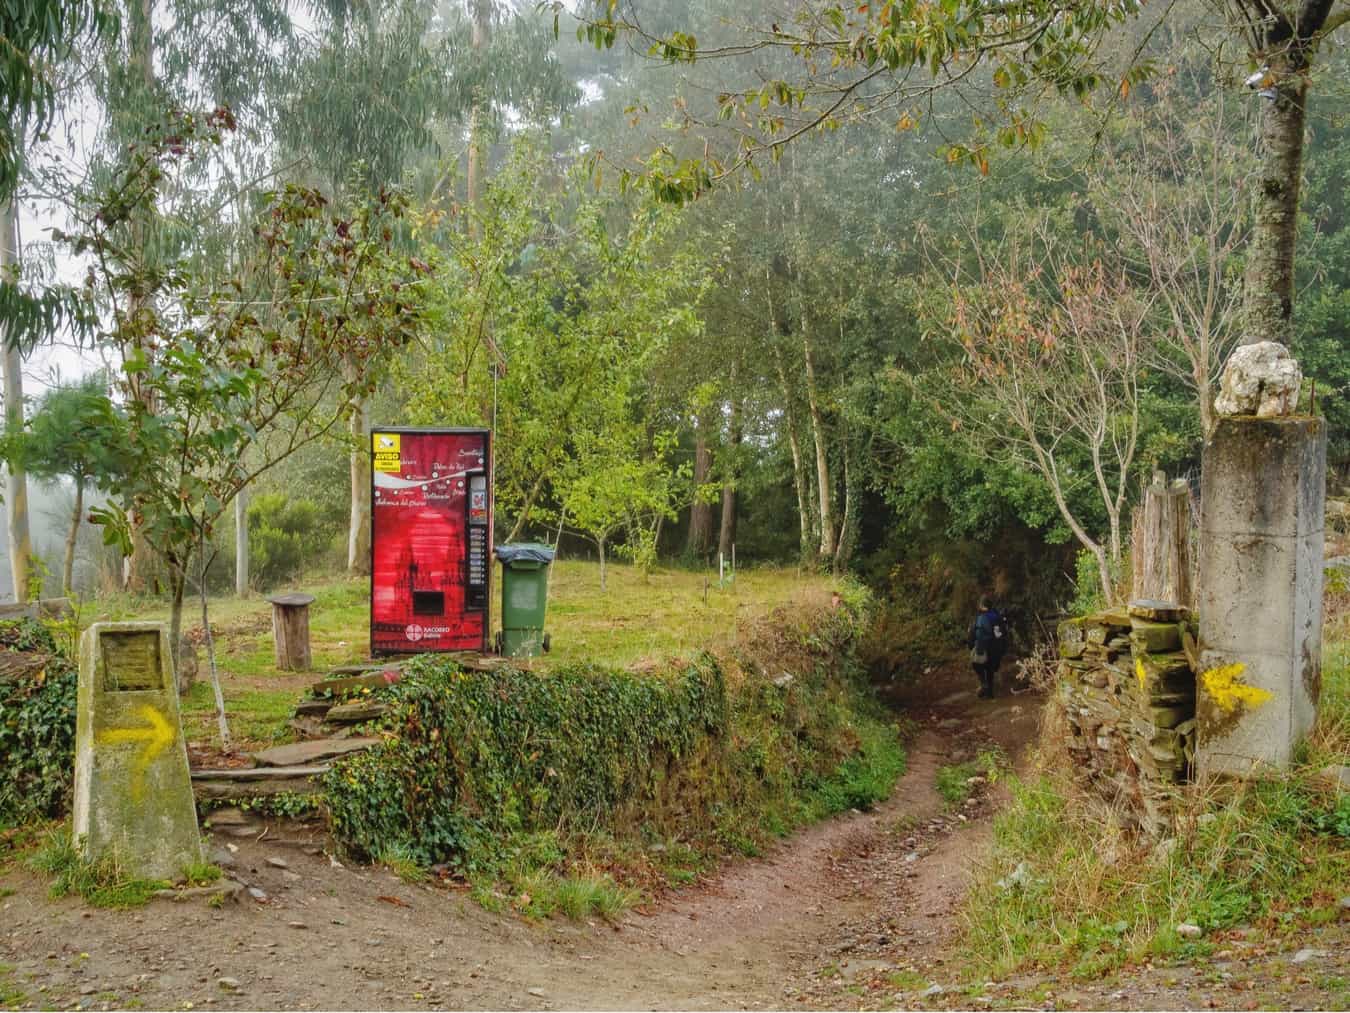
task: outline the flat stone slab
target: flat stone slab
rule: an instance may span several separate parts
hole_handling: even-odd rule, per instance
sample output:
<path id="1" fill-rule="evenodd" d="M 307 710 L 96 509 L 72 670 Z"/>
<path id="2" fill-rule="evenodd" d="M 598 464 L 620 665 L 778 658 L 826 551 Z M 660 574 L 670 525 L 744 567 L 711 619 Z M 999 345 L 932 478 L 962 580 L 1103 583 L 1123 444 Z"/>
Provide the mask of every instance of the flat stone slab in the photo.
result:
<path id="1" fill-rule="evenodd" d="M 338 698 L 368 689 L 375 690 L 384 688 L 400 681 L 402 674 L 399 668 L 385 667 L 370 671 L 366 674 L 337 679 L 330 678 L 313 684 L 311 688 L 312 696 Z"/>
<path id="2" fill-rule="evenodd" d="M 350 753 L 362 751 L 379 743 L 381 739 L 370 737 L 354 737 L 342 739 L 329 738 L 304 741 L 273 747 L 254 754 L 253 758 L 259 767 L 280 768 L 309 765 Z"/>
<path id="3" fill-rule="evenodd" d="M 331 723 L 355 723 L 378 718 L 388 711 L 388 705 L 376 702 L 358 701 L 333 707 L 327 713 L 325 720 Z"/>
<path id="4" fill-rule="evenodd" d="M 191 771 L 191 779 L 195 781 L 223 780 L 228 781 L 240 781 L 285 778 L 304 778 L 317 776 L 327 772 L 331 768 L 325 764 L 315 764 L 284 767 L 201 769 Z"/>
<path id="5" fill-rule="evenodd" d="M 1181 619 L 1184 609 L 1178 604 L 1173 602 L 1154 599 L 1134 599 L 1128 603 L 1128 612 L 1131 617 L 1157 622 L 1175 622 Z"/>

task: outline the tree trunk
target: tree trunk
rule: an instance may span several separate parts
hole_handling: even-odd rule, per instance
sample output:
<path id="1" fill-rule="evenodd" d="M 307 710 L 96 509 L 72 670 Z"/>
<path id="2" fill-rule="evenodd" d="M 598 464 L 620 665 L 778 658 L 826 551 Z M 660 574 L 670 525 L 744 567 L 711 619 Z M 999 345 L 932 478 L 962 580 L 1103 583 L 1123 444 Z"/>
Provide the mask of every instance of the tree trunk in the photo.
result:
<path id="1" fill-rule="evenodd" d="M 481 92 L 476 94 L 470 112 L 466 180 L 467 201 L 470 207 L 476 207 L 480 195 L 483 172 L 482 125 L 485 97 Z M 488 46 L 490 34 L 492 5 L 490 0 L 471 0 L 471 48 L 478 54 Z M 471 227 L 476 235 L 477 225 L 471 216 Z"/>
<path id="2" fill-rule="evenodd" d="M 186 568 L 169 559 L 168 564 L 171 603 L 170 622 L 170 645 L 174 670 L 175 684 L 177 684 L 181 648 L 186 579 Z"/>
<path id="3" fill-rule="evenodd" d="M 76 475 L 75 480 L 75 501 L 71 524 L 66 541 L 63 568 L 63 593 L 68 597 L 73 597 L 73 571 L 78 537 L 83 511 L 83 492 L 84 482 L 83 477 Z"/>
<path id="4" fill-rule="evenodd" d="M 363 399 L 353 405 L 350 418 L 350 431 L 354 444 L 350 457 L 350 511 L 347 570 L 352 575 L 368 574 L 370 570 L 370 546 L 371 478 L 367 429 L 368 409 L 367 402 Z"/>
<path id="5" fill-rule="evenodd" d="M 225 705 L 214 648 L 214 641 L 209 621 L 208 602 L 206 584 L 207 559 L 206 552 L 206 540 L 203 532 L 200 539 L 199 554 L 199 592 L 203 629 L 208 661 L 208 669 L 215 703 L 218 729 L 222 750 L 228 752 L 230 748 L 230 734 L 227 721 Z M 175 661 L 175 680 L 177 677 L 177 670 Z"/>
<path id="6" fill-rule="evenodd" d="M 150 109 L 156 82 L 154 66 L 153 0 L 133 0 L 128 6 L 129 60 L 145 91 L 140 97 L 143 109 Z M 153 563 L 153 552 L 143 535 L 143 520 L 130 503 L 125 503 L 131 530 L 132 552 L 124 561 L 123 586 L 126 591 L 142 593 L 150 586 Z M 154 361 L 154 350 L 146 345 L 143 337 L 153 307 L 143 295 L 133 290 L 128 299 L 128 317 L 134 330 L 133 345 L 148 365 Z M 132 256 L 142 258 L 140 266 L 144 269 L 149 247 L 150 224 L 143 213 L 137 213 L 130 222 Z M 126 380 L 131 396 L 143 404 L 148 414 L 154 415 L 154 393 L 142 386 L 141 373 L 128 373 Z M 138 139 L 139 129 L 124 140 L 130 142 Z"/>
<path id="7" fill-rule="evenodd" d="M 1290 345 L 1293 335 L 1294 262 L 1308 83 L 1304 74 L 1293 74 L 1276 88 L 1274 101 L 1262 100 L 1260 139 L 1262 154 L 1254 201 L 1254 228 L 1248 253 L 1244 293 L 1245 328 L 1241 343 L 1250 344 L 1268 340 Z"/>
<path id="8" fill-rule="evenodd" d="M 607 589 L 607 578 L 605 544 L 606 539 L 602 537 L 596 538 L 598 548 L 600 583 L 600 588 L 603 594 Z"/>
<path id="9" fill-rule="evenodd" d="M 820 531 L 819 557 L 823 560 L 832 560 L 836 546 L 831 491 L 823 416 L 817 389 L 813 346 L 808 333 L 804 329 L 803 336 L 808 404 L 815 449 Z"/>
<path id="10" fill-rule="evenodd" d="M 838 576 L 847 570 L 856 544 L 859 491 L 857 487 L 857 462 L 846 434 L 844 444 L 843 467 L 844 499 L 843 514 L 838 542 L 833 562 L 833 572 Z"/>
<path id="11" fill-rule="evenodd" d="M 712 527 L 712 505 L 699 496 L 699 491 L 707 483 L 712 463 L 712 456 L 707 437 L 707 432 L 711 425 L 706 411 L 699 411 L 695 421 L 695 449 L 693 471 L 693 480 L 695 496 L 690 506 L 690 517 L 687 541 L 687 550 L 690 555 L 701 558 L 708 552 L 711 543 Z"/>
<path id="12" fill-rule="evenodd" d="M 11 459 L 8 466 L 9 471 L 5 499 L 8 525 L 8 542 L 12 583 L 15 602 L 27 602 L 29 595 L 31 560 L 26 474 L 21 464 Z M 22 370 L 22 357 L 17 346 L 10 343 L 13 335 L 5 334 L 3 361 L 4 368 L 3 389 L 6 427 L 12 432 L 21 431 L 24 421 Z M 7 275 L 18 270 L 19 258 L 17 226 L 17 208 L 11 199 L 0 210 L 0 271 Z"/>
<path id="13" fill-rule="evenodd" d="M 1269 4 L 1238 5 L 1247 22 L 1243 27 L 1255 65 L 1264 65 L 1260 141 L 1262 156 L 1254 199 L 1253 235 L 1248 253 L 1244 292 L 1245 344 L 1271 339 L 1289 345 L 1293 335 L 1294 261 L 1307 103 L 1312 61 L 1321 40 L 1350 22 L 1350 11 L 1333 0 L 1302 0 L 1295 4 Z"/>
<path id="14" fill-rule="evenodd" d="M 1187 608 L 1193 607 L 1191 551 L 1191 516 L 1188 486 L 1183 479 L 1168 485 L 1162 472 L 1156 472 L 1151 485 L 1145 493 L 1142 505 L 1135 511 L 1132 542 L 1132 598 L 1162 600 Z"/>
<path id="15" fill-rule="evenodd" d="M 727 560 L 731 558 L 736 532 L 736 513 L 737 503 L 736 484 L 739 468 L 739 449 L 743 439 L 742 424 L 743 409 L 741 400 L 738 396 L 731 403 L 728 440 L 729 452 L 727 458 L 722 491 L 719 542 L 719 551 Z M 735 383 L 734 369 L 731 382 Z"/>
<path id="16" fill-rule="evenodd" d="M 789 445 L 793 466 L 794 484 L 799 515 L 799 558 L 804 561 L 809 557 L 813 544 L 812 509 L 808 494 L 808 481 L 805 469 L 802 451 L 796 428 L 795 412 L 790 410 L 786 414 L 786 419 Z"/>
<path id="17" fill-rule="evenodd" d="M 799 515 L 799 557 L 803 562 L 809 557 L 813 544 L 810 506 L 802 451 L 798 435 L 798 428 L 794 394 L 789 380 L 782 349 L 777 340 L 779 328 L 772 296 L 772 276 L 767 266 L 765 270 L 768 296 L 770 339 L 773 343 L 774 362 L 782 393 L 784 408 L 784 418 L 793 467 L 793 476 Z"/>
<path id="18" fill-rule="evenodd" d="M 235 504 L 236 538 L 236 563 L 235 586 L 236 596 L 242 598 L 247 597 L 249 590 L 249 538 L 247 522 L 247 506 L 248 494 L 247 489 L 240 489 L 236 495 Z"/>

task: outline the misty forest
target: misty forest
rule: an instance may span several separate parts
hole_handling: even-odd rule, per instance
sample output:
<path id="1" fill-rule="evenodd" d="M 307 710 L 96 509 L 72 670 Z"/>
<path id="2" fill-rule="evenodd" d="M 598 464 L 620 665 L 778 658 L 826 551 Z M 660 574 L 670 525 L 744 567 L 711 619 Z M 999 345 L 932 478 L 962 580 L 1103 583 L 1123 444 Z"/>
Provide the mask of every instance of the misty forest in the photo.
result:
<path id="1" fill-rule="evenodd" d="M 0 5 L 0 326 L 4 333 L 0 609 L 0 911 L 2 1007 L 222 1003 L 220 1008 L 1045 1006 L 1336 1008 L 1350 995 L 1350 47 L 1350 0 L 11 0 Z M 188 843 L 171 868 L 99 855 L 98 751 L 146 742 L 130 783 L 137 813 L 154 764 L 181 755 Z M 458 490 L 467 533 L 431 591 L 421 536 L 398 530 L 398 589 L 380 584 L 381 512 L 457 475 L 403 472 L 420 427 L 489 433 Z M 124 619 L 163 623 L 172 705 L 110 732 L 79 708 L 115 657 L 89 646 Z M 46 902 L 48 885 L 99 910 L 176 897 L 159 943 L 114 914 Z M 314 928 L 312 964 L 263 977 L 251 940 L 284 938 Z M 471 646 L 437 647 L 428 605 L 455 597 L 477 624 Z M 223 941 L 209 971 L 181 968 L 170 937 L 200 932 Z M 1223 448 L 1249 423 L 1267 440 L 1229 469 Z M 376 615 L 384 593 L 408 599 L 396 622 Z"/>

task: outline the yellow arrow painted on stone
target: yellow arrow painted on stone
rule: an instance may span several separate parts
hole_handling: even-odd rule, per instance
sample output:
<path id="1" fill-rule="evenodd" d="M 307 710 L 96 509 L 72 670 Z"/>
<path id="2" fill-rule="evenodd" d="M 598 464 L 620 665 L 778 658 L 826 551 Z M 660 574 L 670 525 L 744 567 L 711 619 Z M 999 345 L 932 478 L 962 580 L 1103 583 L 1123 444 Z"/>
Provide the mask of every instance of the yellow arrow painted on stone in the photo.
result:
<path id="1" fill-rule="evenodd" d="M 145 773 L 149 766 L 176 738 L 176 731 L 155 706 L 143 704 L 137 708 L 137 713 L 146 723 L 143 727 L 106 729 L 97 736 L 99 742 L 105 744 L 144 743 L 133 761 L 131 789 L 132 797 L 138 801 L 143 795 Z"/>

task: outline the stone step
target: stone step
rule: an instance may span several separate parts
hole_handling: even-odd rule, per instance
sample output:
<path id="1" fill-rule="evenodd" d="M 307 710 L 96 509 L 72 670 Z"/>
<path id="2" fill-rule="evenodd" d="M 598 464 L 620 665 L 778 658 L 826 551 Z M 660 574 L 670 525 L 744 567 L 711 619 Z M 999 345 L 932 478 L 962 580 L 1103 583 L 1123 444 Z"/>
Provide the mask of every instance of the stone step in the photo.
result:
<path id="1" fill-rule="evenodd" d="M 199 769 L 191 771 L 192 781 L 236 780 L 240 781 L 273 778 L 303 778 L 317 776 L 327 772 L 331 767 L 326 764 L 310 764 L 285 767 L 272 767 Z"/>
<path id="2" fill-rule="evenodd" d="M 283 794 L 316 795 L 321 793 L 318 778 L 330 769 L 329 764 L 312 764 L 300 766 L 200 770 L 192 772 L 192 786 L 195 798 L 199 800 L 245 800 Z M 225 832 L 236 831 L 251 832 L 248 828 L 225 824 L 223 828 Z"/>
<path id="3" fill-rule="evenodd" d="M 340 698 L 369 689 L 374 690 L 382 689 L 400 681 L 402 673 L 400 667 L 384 666 L 365 673 L 337 679 L 327 678 L 311 685 L 310 692 L 314 697 Z"/>
<path id="4" fill-rule="evenodd" d="M 313 739 L 269 748 L 252 755 L 257 767 L 274 768 L 283 768 L 310 765 L 351 753 L 365 750 L 379 743 L 380 739 L 367 737 Z"/>
<path id="5" fill-rule="evenodd" d="M 338 705 L 330 709 L 325 718 L 326 722 L 336 724 L 350 724 L 375 719 L 386 713 L 390 709 L 387 704 L 371 701 L 356 701 L 351 703 Z"/>

